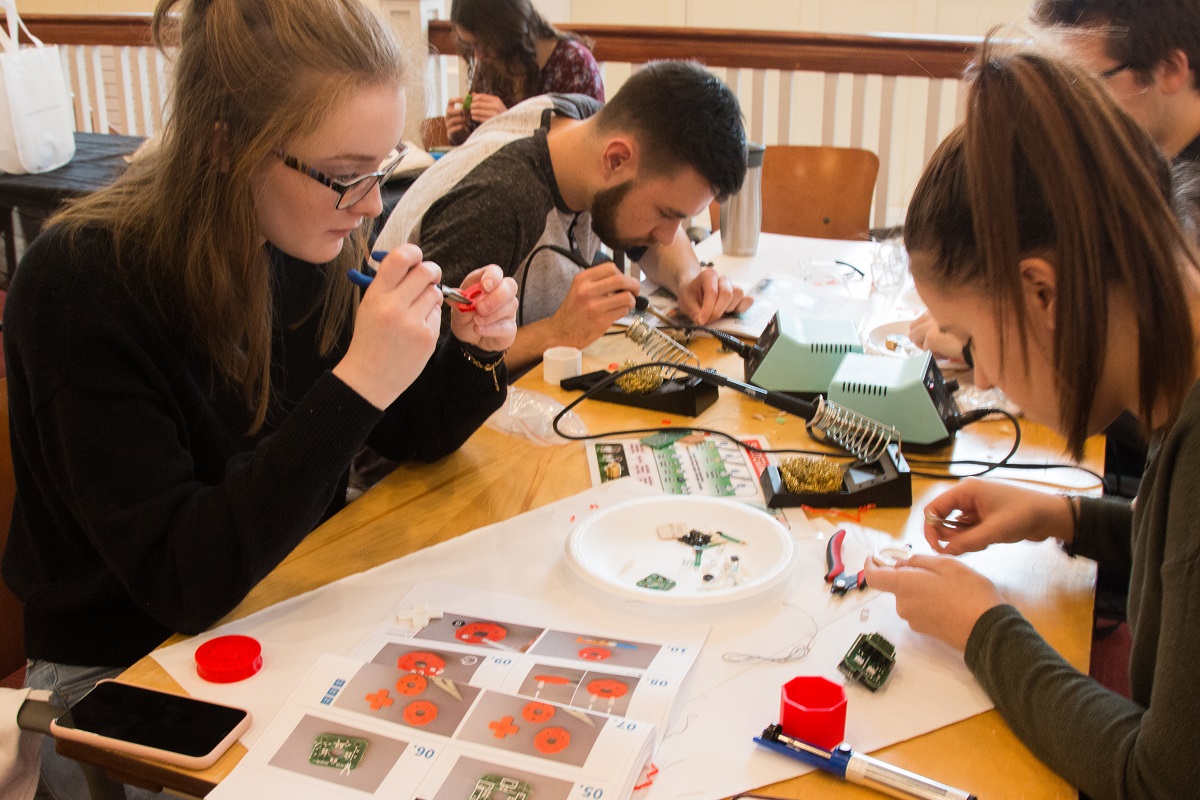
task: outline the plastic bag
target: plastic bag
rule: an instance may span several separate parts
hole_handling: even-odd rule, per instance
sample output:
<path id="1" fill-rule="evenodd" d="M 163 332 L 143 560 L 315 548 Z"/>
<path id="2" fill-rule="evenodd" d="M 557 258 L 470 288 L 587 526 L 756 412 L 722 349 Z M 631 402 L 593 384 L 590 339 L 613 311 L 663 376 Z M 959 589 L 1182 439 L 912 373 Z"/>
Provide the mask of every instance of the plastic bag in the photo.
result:
<path id="1" fill-rule="evenodd" d="M 507 402 L 489 418 L 486 424 L 492 428 L 511 435 L 523 437 L 536 444 L 543 446 L 550 446 L 566 444 L 575 440 L 565 439 L 553 431 L 553 419 L 565 408 L 562 404 L 544 394 L 510 386 Z M 572 436 L 586 437 L 589 433 L 584 423 L 573 411 L 563 417 L 559 425 L 560 430 Z"/>
<path id="2" fill-rule="evenodd" d="M 1002 409 L 1016 416 L 1021 416 L 1021 409 L 1014 403 L 997 387 L 984 390 L 977 387 L 972 384 L 968 384 L 955 393 L 955 399 L 962 413 L 989 407 Z"/>
<path id="3" fill-rule="evenodd" d="M 17 44 L 18 26 L 25 28 L 17 13 L 14 0 L 2 0 L 7 19 L 8 34 L 0 30 L 0 42 L 4 50 L 0 54 L 0 171 L 17 174 L 45 172 L 63 166 L 73 157 L 75 150 L 73 105 L 62 70 L 58 47 L 45 45 L 25 29 L 34 46 L 22 48 Z"/>

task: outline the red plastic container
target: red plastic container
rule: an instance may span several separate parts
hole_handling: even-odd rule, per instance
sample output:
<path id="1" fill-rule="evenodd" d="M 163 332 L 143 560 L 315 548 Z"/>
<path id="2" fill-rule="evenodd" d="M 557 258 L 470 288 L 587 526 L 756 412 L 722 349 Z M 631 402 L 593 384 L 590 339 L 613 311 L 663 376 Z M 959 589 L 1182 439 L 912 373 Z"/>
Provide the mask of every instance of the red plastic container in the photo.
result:
<path id="1" fill-rule="evenodd" d="M 194 654 L 198 676 L 207 681 L 217 683 L 228 683 L 240 681 L 255 675 L 261 668 L 263 663 L 260 642 L 250 637 L 239 635 L 227 635 L 214 638 L 200 645 Z"/>
<path id="2" fill-rule="evenodd" d="M 780 723 L 784 733 L 791 737 L 831 750 L 844 741 L 846 710 L 847 703 L 843 686 L 821 677 L 813 676 L 799 676 L 787 682 L 782 688 Z"/>

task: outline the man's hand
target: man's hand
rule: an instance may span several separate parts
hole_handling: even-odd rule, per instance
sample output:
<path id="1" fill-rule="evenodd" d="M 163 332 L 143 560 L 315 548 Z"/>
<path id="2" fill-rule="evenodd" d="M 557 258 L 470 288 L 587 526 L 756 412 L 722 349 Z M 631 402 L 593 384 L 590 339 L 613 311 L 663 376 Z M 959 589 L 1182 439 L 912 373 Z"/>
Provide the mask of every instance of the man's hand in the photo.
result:
<path id="1" fill-rule="evenodd" d="M 753 298 L 745 297 L 744 290 L 734 285 L 729 278 L 710 268 L 704 268 L 690 281 L 682 286 L 678 294 L 679 309 L 697 324 L 704 325 L 728 313 L 745 311 L 753 302 Z"/>
<path id="2" fill-rule="evenodd" d="M 550 344 L 584 348 L 603 335 L 614 322 L 629 312 L 634 305 L 640 286 L 637 280 L 625 274 L 613 263 L 606 263 L 583 270 L 575 276 L 565 299 L 550 320 L 555 341 Z"/>

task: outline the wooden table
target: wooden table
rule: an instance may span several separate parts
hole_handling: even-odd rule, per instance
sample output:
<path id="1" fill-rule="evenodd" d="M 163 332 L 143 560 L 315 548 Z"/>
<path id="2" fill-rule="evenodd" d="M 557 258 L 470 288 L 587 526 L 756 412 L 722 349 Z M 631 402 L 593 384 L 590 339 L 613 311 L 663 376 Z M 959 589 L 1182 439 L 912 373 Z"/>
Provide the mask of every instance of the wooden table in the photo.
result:
<path id="1" fill-rule="evenodd" d="M 457 452 L 433 465 L 405 465 L 316 530 L 224 620 L 234 620 L 296 595 L 486 525 L 518 515 L 591 487 L 582 447 L 573 444 L 557 447 L 538 446 L 484 427 Z M 1015 737 L 995 710 L 885 749 L 874 755 L 914 772 L 930 774 L 951 785 L 971 788 L 985 798 L 1073 798 L 1076 792 L 1041 764 Z M 1093 562 L 1069 559 L 1051 543 L 1000 546 L 989 551 L 982 568 L 1054 646 L 1078 669 L 1088 670 L 1095 572 Z M 239 743 L 208 770 L 193 772 L 60 741 L 59 752 L 104 767 L 118 780 L 151 787 L 163 786 L 194 795 L 204 795 L 235 766 L 245 752 Z M 723 389 L 719 401 L 695 420 L 697 425 L 744 434 L 766 432 L 775 446 L 813 446 L 799 417 L 788 417 L 779 425 L 774 410 Z M 949 485 L 946 481 L 913 478 L 914 509 L 879 509 L 869 512 L 869 524 L 907 541 L 923 542 L 920 508 Z M 996 459 L 1007 451 L 1012 439 L 1011 422 L 981 422 L 958 433 L 952 457 Z M 588 401 L 577 409 L 591 433 L 662 425 L 664 414 Z M 877 794 L 815 772 L 762 790 L 783 797 L 879 798 Z M 1023 422 L 1024 438 L 1016 460 L 1063 463 L 1062 441 L 1043 427 Z M 122 679 L 179 692 L 180 686 L 148 656 L 125 672 Z M 740 378 L 741 362 L 735 355 L 718 353 L 715 342 L 704 339 L 695 346 L 704 364 Z M 544 383 L 539 366 L 520 380 L 517 385 L 567 402 L 577 395 Z M 1095 469 L 1102 461 L 1103 440 L 1089 441 L 1085 461 Z M 1047 482 L 1064 478 L 1062 471 L 1021 473 Z M 605 366 L 585 358 L 585 371 Z"/>

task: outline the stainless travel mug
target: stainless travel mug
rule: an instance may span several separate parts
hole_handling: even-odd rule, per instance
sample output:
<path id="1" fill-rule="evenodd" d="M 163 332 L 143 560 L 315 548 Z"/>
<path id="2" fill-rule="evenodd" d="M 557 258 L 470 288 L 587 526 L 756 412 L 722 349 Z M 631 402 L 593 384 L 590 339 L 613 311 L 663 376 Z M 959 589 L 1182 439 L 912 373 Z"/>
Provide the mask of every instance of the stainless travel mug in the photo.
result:
<path id="1" fill-rule="evenodd" d="M 742 187 L 739 192 L 726 198 L 720 205 L 720 228 L 723 252 L 731 256 L 751 256 L 755 254 L 761 227 L 762 211 L 761 182 L 762 165 L 765 149 L 763 145 L 751 143 L 748 147 L 747 173 Z"/>

